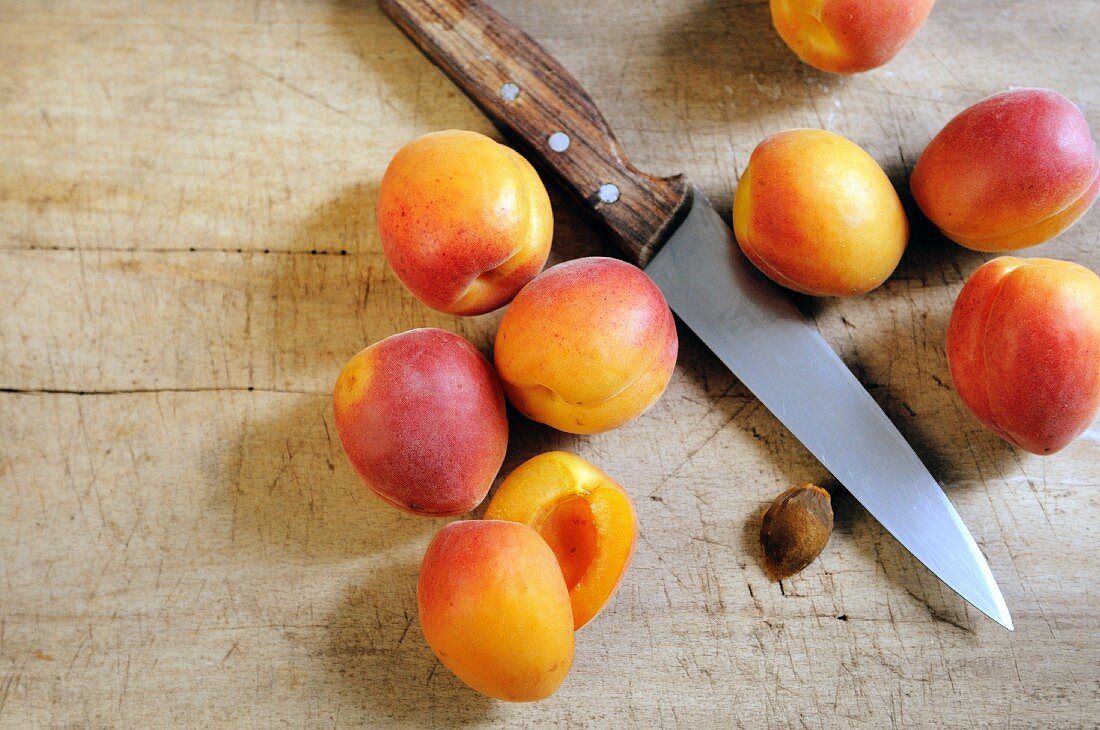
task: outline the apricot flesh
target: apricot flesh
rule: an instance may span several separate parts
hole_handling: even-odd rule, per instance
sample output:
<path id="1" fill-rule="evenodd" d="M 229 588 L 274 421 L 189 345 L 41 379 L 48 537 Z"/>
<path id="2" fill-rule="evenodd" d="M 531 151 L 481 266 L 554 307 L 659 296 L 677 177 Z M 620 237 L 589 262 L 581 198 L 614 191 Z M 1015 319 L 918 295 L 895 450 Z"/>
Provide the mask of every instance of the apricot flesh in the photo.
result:
<path id="1" fill-rule="evenodd" d="M 921 154 L 911 176 L 911 191 L 922 212 L 949 238 L 965 247 L 986 252 L 1010 251 L 1042 243 L 1068 228 L 1088 210 L 1100 191 L 1100 161 L 1085 115 L 1069 100 L 1056 92 L 1040 89 L 1020 89 L 990 96 L 958 114 L 940 131 Z"/>
<path id="2" fill-rule="evenodd" d="M 1084 267 L 1067 261 L 999 257 L 978 268 L 964 286 L 955 303 L 948 328 L 946 347 L 949 366 L 956 389 L 966 406 L 983 425 L 1014 445 L 1043 456 L 1061 450 L 1088 427 L 1100 411 L 1100 277 Z"/>
<path id="3" fill-rule="evenodd" d="M 553 223 L 548 194 L 533 167 L 517 152 L 485 136 L 469 131 L 450 130 L 423 135 L 401 147 L 389 164 L 379 187 L 377 215 L 383 250 L 396 275 L 417 298 L 429 307 L 452 314 L 476 315 L 502 307 L 543 268 L 551 246 Z"/>
<path id="4" fill-rule="evenodd" d="M 496 699 L 519 702 L 543 699 L 556 692 L 571 668 L 574 648 L 573 621 L 568 592 L 553 552 L 542 538 L 529 526 L 509 521 L 479 520 L 454 522 L 440 530 L 430 544 L 422 562 L 417 591 L 420 623 L 427 643 L 442 663 L 471 688 Z"/>
<path id="5" fill-rule="evenodd" d="M 844 296 L 864 293 L 881 285 L 897 267 L 908 241 L 908 222 L 899 199 L 886 174 L 869 154 L 842 136 L 819 129 L 793 129 L 773 135 L 760 143 L 752 154 L 735 193 L 733 213 L 734 234 L 743 252 L 762 272 L 777 283 L 795 291 L 816 296 Z"/>
<path id="6" fill-rule="evenodd" d="M 917 32 L 932 10 L 934 0 L 770 0 L 773 24 L 784 41 L 802 61 L 823 71 L 844 74 L 866 71 L 884 64 L 896 56 Z"/>
<path id="7" fill-rule="evenodd" d="M 351 358 L 338 377 L 333 394 L 334 420 L 341 443 L 352 466 L 370 489 L 388 503 L 410 513 L 429 516 L 447 516 L 467 512 L 482 502 L 503 461 L 508 441 L 508 427 L 502 388 L 489 362 L 466 339 L 442 330 L 427 327 L 397 334 L 373 344 Z"/>
<path id="8" fill-rule="evenodd" d="M 495 340 L 494 359 L 509 401 L 525 416 L 569 433 L 590 434 L 613 429 L 635 418 L 655 403 L 664 391 L 674 369 L 678 344 L 674 319 L 662 293 L 639 268 L 615 259 L 592 256 L 556 265 L 537 277 L 516 296 L 500 323 Z"/>
<path id="9" fill-rule="evenodd" d="M 521 522 L 534 528 L 550 546 L 558 561 L 569 592 L 575 629 L 579 629 L 593 619 L 610 601 L 627 570 L 633 554 L 637 533 L 637 521 L 632 502 L 624 489 L 601 470 L 578 456 L 562 451 L 539 454 L 516 468 L 499 487 L 486 511 L 485 518 Z"/>

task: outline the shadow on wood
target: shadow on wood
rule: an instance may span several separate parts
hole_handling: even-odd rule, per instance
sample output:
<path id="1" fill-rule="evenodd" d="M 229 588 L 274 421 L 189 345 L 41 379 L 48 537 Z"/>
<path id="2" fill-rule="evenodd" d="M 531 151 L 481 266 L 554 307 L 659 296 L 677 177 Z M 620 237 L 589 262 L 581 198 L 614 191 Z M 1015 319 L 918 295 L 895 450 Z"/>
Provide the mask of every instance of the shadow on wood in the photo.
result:
<path id="1" fill-rule="evenodd" d="M 565 433 L 529 419 L 524 416 L 508 404 L 509 440 L 506 456 L 492 487 L 484 500 L 473 512 L 473 516 L 481 518 L 500 485 L 514 469 L 526 461 L 540 454 L 557 450 L 580 453 L 585 436 Z"/>
<path id="2" fill-rule="evenodd" d="M 951 625 L 962 631 L 973 633 L 974 627 L 970 615 L 974 615 L 975 620 L 987 620 L 981 612 L 972 607 L 930 571 L 893 537 L 867 512 L 858 506 L 854 499 L 848 495 L 834 501 L 834 512 L 839 510 L 852 513 L 844 520 L 850 527 L 853 538 L 852 543 L 873 554 L 885 578 L 904 589 L 915 603 L 926 606 L 932 619 Z M 883 589 L 884 594 L 888 592 L 884 584 Z"/>
<path id="3" fill-rule="evenodd" d="M 744 565 L 751 563 L 757 568 L 749 579 L 750 586 L 753 581 L 771 582 L 764 569 L 763 554 L 760 537 L 762 518 L 770 503 L 762 500 L 760 505 L 752 510 L 748 510 L 740 534 L 740 546 L 745 557 Z M 754 594 L 754 603 L 760 611 L 761 607 Z"/>
<path id="4" fill-rule="evenodd" d="M 226 487 L 224 508 L 232 510 L 234 546 L 246 547 L 270 560 L 300 559 L 331 560 L 378 553 L 408 541 L 424 541 L 441 523 L 403 514 L 375 497 L 353 472 L 344 455 L 332 423 L 329 396 L 281 396 L 276 403 L 293 403 L 288 409 L 274 415 L 255 413 L 243 414 L 239 442 L 229 450 L 228 473 L 236 476 Z"/>
<path id="5" fill-rule="evenodd" d="M 314 383 L 328 392 L 346 361 L 359 350 L 392 334 L 416 327 L 437 327 L 461 334 L 486 351 L 490 342 L 488 323 L 497 315 L 463 318 L 436 312 L 421 304 L 399 281 L 384 259 L 374 215 L 378 183 L 372 180 L 348 186 L 309 215 L 292 234 L 292 247 L 317 252 L 317 256 L 268 256 L 262 275 L 274 304 L 275 321 L 263 324 L 270 327 L 269 344 L 280 359 L 283 387 L 300 388 L 302 382 Z"/>
<path id="6" fill-rule="evenodd" d="M 994 254 L 985 254 L 967 249 L 949 240 L 925 217 L 912 197 L 902 190 L 900 197 L 910 225 L 909 242 L 904 255 L 892 277 L 920 281 L 922 285 L 946 285 L 958 290 L 973 272 L 987 260 L 993 258 Z"/>
<path id="7" fill-rule="evenodd" d="M 675 89 L 681 103 L 669 108 L 678 118 L 667 120 L 667 128 L 725 125 L 746 117 L 763 119 L 775 116 L 784 116 L 790 111 L 812 104 L 814 95 L 845 83 L 845 78 L 819 71 L 800 62 L 773 29 L 768 2 L 737 3 L 726 0 L 704 0 L 691 3 L 664 28 L 659 55 L 653 60 L 652 70 L 662 88 Z"/>
<path id="8" fill-rule="evenodd" d="M 416 602 L 417 564 L 395 564 L 381 566 L 372 571 L 368 582 L 348 588 L 332 615 L 328 617 L 329 641 L 323 653 L 327 669 L 334 675 L 339 693 L 347 702 L 361 706 L 376 722 L 386 721 L 436 727 L 464 725 L 493 719 L 499 704 L 467 687 L 439 662 L 428 646 L 419 626 Z"/>
<path id="9" fill-rule="evenodd" d="M 908 331 L 894 329 L 884 330 L 861 348 L 880 353 L 903 353 L 915 350 L 920 363 L 905 363 L 899 376 L 891 377 L 889 372 L 856 373 L 876 384 L 869 392 L 938 481 L 949 491 L 967 483 L 979 483 L 993 476 L 1003 474 L 1018 461 L 1012 447 L 978 423 L 966 408 L 953 385 L 943 346 L 950 314 L 949 308 L 944 307 L 928 312 L 913 312 L 922 323 L 913 329 L 926 334 L 933 342 L 922 342 L 920 347 L 915 346 Z"/>

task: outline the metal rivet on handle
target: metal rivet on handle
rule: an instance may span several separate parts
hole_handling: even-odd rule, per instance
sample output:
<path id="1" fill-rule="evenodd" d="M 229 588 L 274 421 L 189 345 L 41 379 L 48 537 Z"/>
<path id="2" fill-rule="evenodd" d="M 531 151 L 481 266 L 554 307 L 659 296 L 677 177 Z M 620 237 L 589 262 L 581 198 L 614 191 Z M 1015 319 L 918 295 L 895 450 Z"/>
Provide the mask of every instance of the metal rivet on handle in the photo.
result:
<path id="1" fill-rule="evenodd" d="M 518 85 L 512 82 L 508 82 L 503 84 L 500 90 L 500 94 L 503 99 L 508 102 L 516 101 L 520 93 L 520 89 Z"/>
<path id="2" fill-rule="evenodd" d="M 611 183 L 605 183 L 598 188 L 598 197 L 601 202 L 606 203 L 614 203 L 620 198 L 620 191 L 618 187 Z"/>
<path id="3" fill-rule="evenodd" d="M 550 149 L 556 152 L 564 152 L 569 148 L 571 141 L 569 136 L 563 132 L 559 131 L 549 135 L 548 142 Z"/>

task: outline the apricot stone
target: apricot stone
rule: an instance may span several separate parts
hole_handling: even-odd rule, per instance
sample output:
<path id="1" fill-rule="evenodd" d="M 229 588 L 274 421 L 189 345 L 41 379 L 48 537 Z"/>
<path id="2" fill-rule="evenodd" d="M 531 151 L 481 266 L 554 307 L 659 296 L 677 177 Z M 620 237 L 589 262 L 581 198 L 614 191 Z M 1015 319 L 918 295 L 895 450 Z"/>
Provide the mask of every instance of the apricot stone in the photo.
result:
<path id="1" fill-rule="evenodd" d="M 1055 260 L 1000 257 L 984 264 L 970 277 L 956 300 L 948 328 L 946 348 L 952 379 L 963 402 L 983 425 L 1016 446 L 1041 455 L 1054 453 L 1067 445 L 1090 425 L 1100 410 L 1100 276 L 1075 263 Z"/>
<path id="2" fill-rule="evenodd" d="M 990 96 L 958 114 L 932 140 L 918 160 L 911 177 L 911 192 L 923 212 L 947 237 L 968 248 L 981 251 L 1009 251 L 1042 243 L 1066 229 L 1085 213 L 1100 191 L 1100 160 L 1086 118 L 1072 102 L 1056 92 L 1040 89 L 1021 89 Z"/>
<path id="3" fill-rule="evenodd" d="M 881 66 L 896 56 L 917 32 L 930 13 L 935 0 L 771 0 L 771 12 L 774 25 L 782 38 L 803 62 L 827 72 L 846 74 L 864 71 Z"/>
<path id="4" fill-rule="evenodd" d="M 445 516 L 465 513 L 481 503 L 503 462 L 508 440 L 508 427 L 502 389 L 490 364 L 472 344 L 457 335 L 429 327 L 393 335 L 362 350 L 347 363 L 337 379 L 333 399 L 334 421 L 348 460 L 368 486 L 384 500 L 405 511 L 426 516 Z"/>
<path id="5" fill-rule="evenodd" d="M 527 417 L 570 433 L 589 434 L 616 428 L 641 414 L 659 398 L 669 382 L 676 360 L 678 341 L 674 320 L 663 294 L 639 268 L 615 259 L 596 257 L 573 260 L 550 268 L 525 287 L 507 309 L 496 335 L 494 357 L 508 400 Z"/>
<path id="6" fill-rule="evenodd" d="M 578 456 L 562 451 L 539 454 L 516 468 L 498 488 L 485 513 L 485 518 L 521 522 L 531 526 L 548 542 L 558 560 L 569 592 L 575 629 L 581 628 L 600 612 L 618 588 L 633 555 L 637 532 L 637 521 L 631 500 L 625 490 L 601 470 Z"/>
<path id="7" fill-rule="evenodd" d="M 833 514 L 831 497 L 827 491 L 809 482 L 789 489 L 775 498 L 762 517 L 760 535 L 765 571 L 771 580 L 782 581 L 803 570 L 817 558 L 828 543 L 833 527 Z"/>
<path id="8" fill-rule="evenodd" d="M 541 271 L 549 252 L 554 227 L 548 194 L 533 167 L 515 151 L 475 132 L 451 130 L 423 135 L 402 147 L 389 164 L 379 187 L 377 216 L 384 253 L 397 276 L 418 299 L 431 308 L 454 314 L 471 315 L 492 311 L 508 303 L 523 286 Z"/>
<path id="9" fill-rule="evenodd" d="M 866 151 L 840 135 L 817 129 L 795 129 L 773 135 L 759 144 L 752 154 L 736 191 L 733 213 L 734 233 L 743 252 L 764 274 L 781 285 L 802 293 L 820 296 L 841 296 L 865 293 L 882 284 L 896 268 L 908 241 L 908 223 L 900 201 L 884 171 Z"/>
<path id="10" fill-rule="evenodd" d="M 571 667 L 574 648 L 573 621 L 567 588 L 552 550 L 532 528 L 515 522 L 480 520 L 455 522 L 441 529 L 428 547 L 421 566 L 417 592 L 420 623 L 427 642 L 440 661 L 466 684 L 490 697 L 511 701 L 533 701 L 548 697 L 558 689 Z"/>

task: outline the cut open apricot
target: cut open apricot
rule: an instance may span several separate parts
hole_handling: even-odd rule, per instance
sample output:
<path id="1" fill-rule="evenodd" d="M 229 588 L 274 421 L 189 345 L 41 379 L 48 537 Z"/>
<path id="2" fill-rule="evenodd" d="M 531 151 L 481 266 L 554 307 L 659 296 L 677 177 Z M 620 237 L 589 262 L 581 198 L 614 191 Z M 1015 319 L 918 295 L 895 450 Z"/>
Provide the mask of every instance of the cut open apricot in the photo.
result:
<path id="1" fill-rule="evenodd" d="M 535 529 L 551 547 L 560 565 L 571 600 L 575 629 L 579 629 L 599 613 L 614 593 L 628 568 L 633 552 L 637 533 L 636 518 L 632 502 L 624 489 L 597 467 L 577 456 L 566 452 L 556 451 L 539 455 L 518 466 L 503 482 L 492 499 L 484 518 L 524 523 Z"/>

